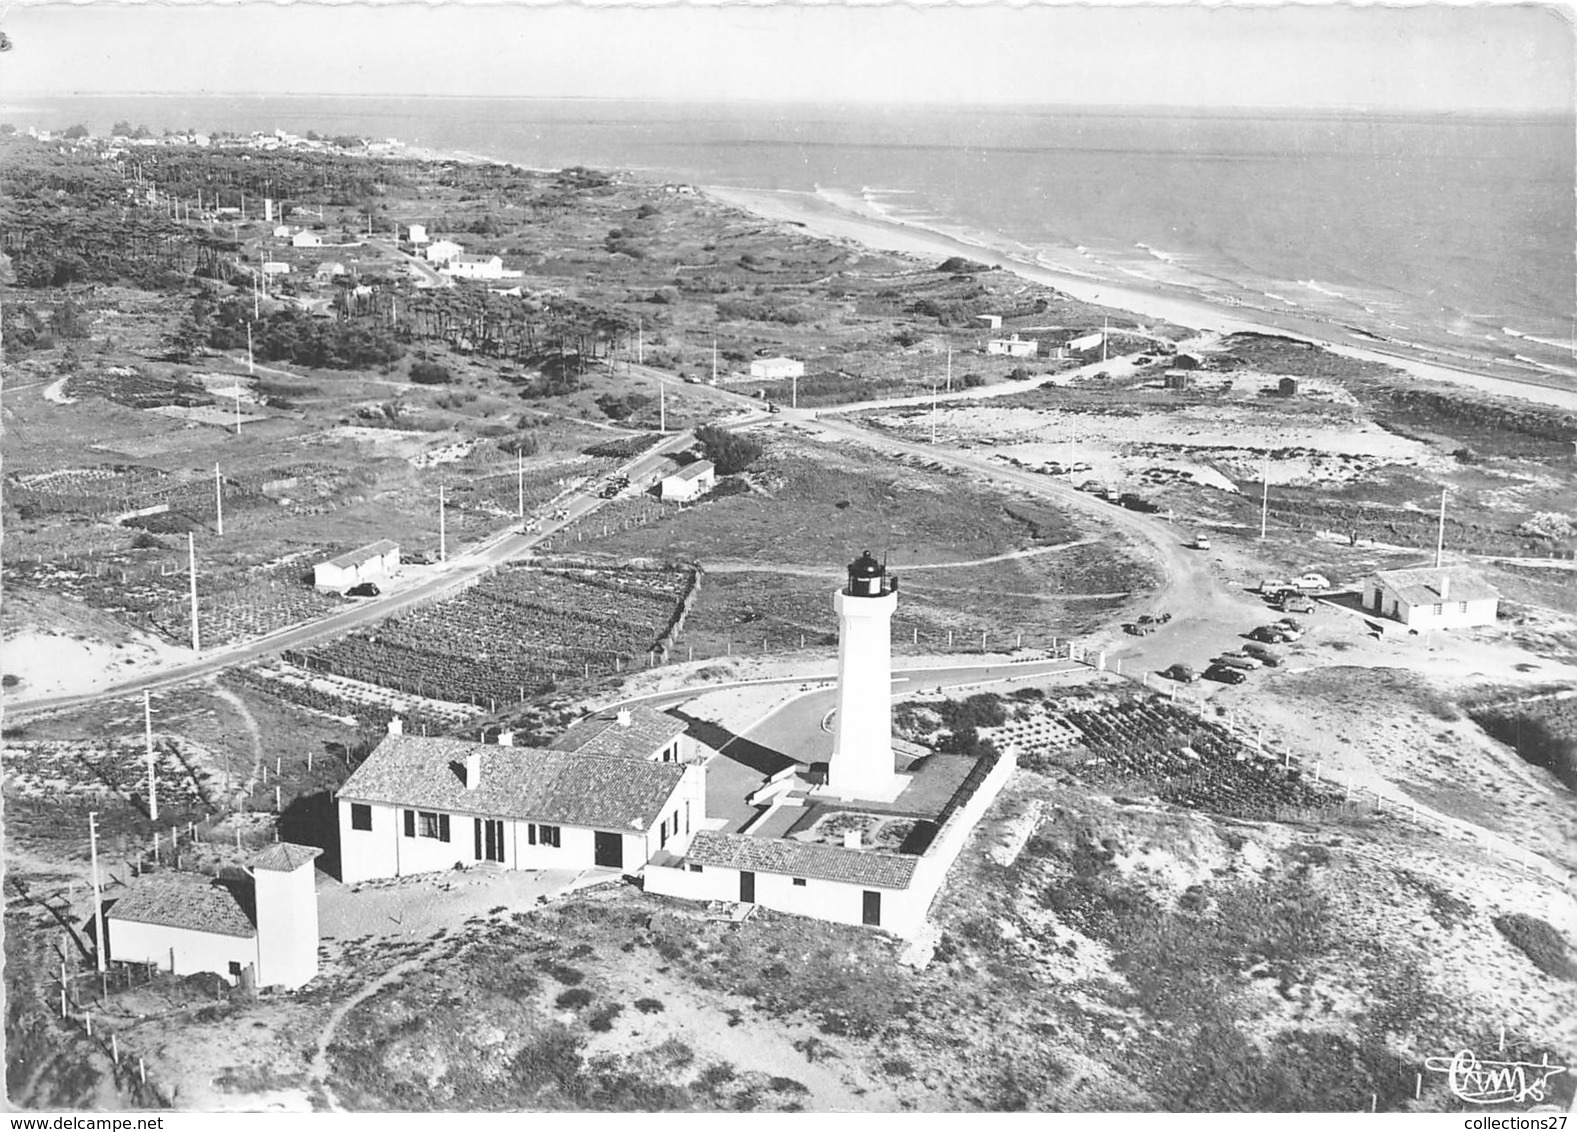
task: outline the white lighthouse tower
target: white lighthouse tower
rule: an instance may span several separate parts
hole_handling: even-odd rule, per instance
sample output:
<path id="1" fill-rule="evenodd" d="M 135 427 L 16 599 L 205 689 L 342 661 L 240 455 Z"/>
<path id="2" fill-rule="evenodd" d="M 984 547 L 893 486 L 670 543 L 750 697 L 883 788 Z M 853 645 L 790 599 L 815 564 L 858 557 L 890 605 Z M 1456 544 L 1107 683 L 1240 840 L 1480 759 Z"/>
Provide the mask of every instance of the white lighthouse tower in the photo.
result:
<path id="1" fill-rule="evenodd" d="M 897 580 L 867 551 L 849 565 L 847 584 L 833 595 L 840 626 L 838 681 L 833 753 L 828 768 L 827 790 L 839 796 L 888 801 L 900 792 L 905 782 L 895 774 L 891 734 L 891 618 L 897 606 Z"/>
<path id="2" fill-rule="evenodd" d="M 316 848 L 280 841 L 252 857 L 248 864 L 255 886 L 257 964 L 255 969 L 257 986 L 281 986 L 292 990 L 311 980 L 318 972 L 319 929 L 314 860 L 322 851 Z"/>

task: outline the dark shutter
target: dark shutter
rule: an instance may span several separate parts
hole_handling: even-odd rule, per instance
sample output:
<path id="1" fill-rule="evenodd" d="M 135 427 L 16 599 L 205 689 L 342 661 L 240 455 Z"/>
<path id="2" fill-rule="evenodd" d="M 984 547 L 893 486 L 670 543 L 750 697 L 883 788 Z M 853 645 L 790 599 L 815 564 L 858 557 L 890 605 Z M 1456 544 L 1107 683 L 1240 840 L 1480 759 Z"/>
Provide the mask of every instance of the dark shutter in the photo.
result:
<path id="1" fill-rule="evenodd" d="M 537 825 L 531 822 L 528 826 L 528 844 L 533 845 L 537 845 Z"/>
<path id="2" fill-rule="evenodd" d="M 450 842 L 450 818 L 448 814 L 442 813 L 438 815 L 439 833 L 439 840 L 443 842 Z"/>
<path id="3" fill-rule="evenodd" d="M 416 835 L 416 816 L 414 811 L 408 809 L 404 811 L 404 836 L 414 838 Z"/>
<path id="4" fill-rule="evenodd" d="M 660 823 L 659 847 L 665 846 L 668 835 L 668 825 L 666 819 Z"/>
<path id="5" fill-rule="evenodd" d="M 475 847 L 474 854 L 475 859 L 479 861 L 483 859 L 483 838 L 482 819 L 476 818 L 474 822 Z"/>

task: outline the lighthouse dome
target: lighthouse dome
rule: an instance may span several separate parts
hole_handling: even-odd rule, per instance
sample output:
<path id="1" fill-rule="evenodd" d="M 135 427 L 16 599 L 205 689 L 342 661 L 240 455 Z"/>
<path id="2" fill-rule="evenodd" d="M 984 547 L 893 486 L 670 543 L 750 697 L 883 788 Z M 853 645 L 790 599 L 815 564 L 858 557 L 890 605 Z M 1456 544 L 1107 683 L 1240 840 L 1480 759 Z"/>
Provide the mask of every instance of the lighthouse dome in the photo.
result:
<path id="1" fill-rule="evenodd" d="M 843 592 L 848 596 L 882 597 L 896 589 L 896 579 L 888 574 L 884 565 L 867 550 L 848 566 L 848 584 Z"/>
<path id="2" fill-rule="evenodd" d="M 851 578 L 872 578 L 879 577 L 885 572 L 882 566 L 867 549 L 849 567 L 849 574 Z"/>

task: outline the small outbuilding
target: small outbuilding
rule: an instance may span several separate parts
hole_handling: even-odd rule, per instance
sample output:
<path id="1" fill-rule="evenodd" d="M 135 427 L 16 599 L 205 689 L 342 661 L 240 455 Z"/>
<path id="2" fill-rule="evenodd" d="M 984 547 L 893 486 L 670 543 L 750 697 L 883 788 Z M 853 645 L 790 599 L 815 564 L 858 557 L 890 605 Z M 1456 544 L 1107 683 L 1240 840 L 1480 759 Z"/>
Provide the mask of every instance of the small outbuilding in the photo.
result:
<path id="1" fill-rule="evenodd" d="M 315 282 L 322 283 L 331 282 L 335 278 L 346 274 L 346 269 L 343 263 L 336 261 L 325 261 L 317 266 L 314 273 Z"/>
<path id="2" fill-rule="evenodd" d="M 427 243 L 429 238 L 426 233 L 425 224 L 412 224 L 408 225 L 408 239 L 411 244 L 420 246 Z"/>
<path id="3" fill-rule="evenodd" d="M 582 718 L 549 744 L 550 749 L 589 755 L 608 755 L 654 762 L 690 762 L 696 752 L 696 743 L 687 736 L 687 725 L 676 717 L 644 705 L 634 705 L 629 707 L 607 709 Z"/>
<path id="4" fill-rule="evenodd" d="M 385 539 L 337 556 L 314 566 L 314 585 L 319 588 L 343 591 L 361 583 L 387 578 L 398 571 L 400 563 L 399 544 Z"/>
<path id="5" fill-rule="evenodd" d="M 1465 567 L 1427 567 L 1378 572 L 1364 583 L 1363 605 L 1366 610 L 1419 631 L 1493 624 L 1497 618 L 1499 593 L 1475 572 Z"/>
<path id="6" fill-rule="evenodd" d="M 295 233 L 292 239 L 292 246 L 298 248 L 311 248 L 322 247 L 324 242 L 320 233 L 307 229 Z"/>
<path id="7" fill-rule="evenodd" d="M 1073 353 L 1083 353 L 1099 349 L 1104 341 L 1104 334 L 1100 332 L 1094 332 L 1073 338 L 1067 343 L 1067 349 Z"/>
<path id="8" fill-rule="evenodd" d="M 463 246 L 453 241 L 445 239 L 441 239 L 429 243 L 423 253 L 426 259 L 430 262 L 440 264 L 446 263 L 464 253 Z"/>
<path id="9" fill-rule="evenodd" d="M 1038 354 L 1039 342 L 1035 339 L 1024 339 L 1015 333 L 1006 339 L 990 339 L 987 343 L 987 354 L 992 355 L 1003 355 L 1018 358 L 1034 357 Z"/>
<path id="10" fill-rule="evenodd" d="M 663 501 L 687 502 L 695 499 L 709 491 L 715 486 L 716 478 L 715 466 L 709 460 L 698 460 L 681 468 L 661 481 L 660 493 Z"/>
<path id="11" fill-rule="evenodd" d="M 484 256 L 476 256 L 460 254 L 450 259 L 442 269 L 444 273 L 459 278 L 492 279 L 500 279 L 504 277 L 503 261 L 498 255 Z"/>
<path id="12" fill-rule="evenodd" d="M 801 361 L 785 357 L 774 357 L 753 360 L 750 364 L 750 376 L 755 379 L 772 380 L 779 380 L 803 377 L 805 372 L 805 364 Z"/>
<path id="13" fill-rule="evenodd" d="M 317 975 L 319 934 L 314 862 L 321 849 L 280 841 L 248 859 L 244 878 L 223 879 L 187 872 L 163 872 L 135 880 L 128 893 L 107 906 L 105 918 L 109 957 L 117 962 L 149 963 L 179 976 L 212 972 L 237 985 L 246 979 L 258 987 L 279 986 L 295 990 Z"/>
<path id="14" fill-rule="evenodd" d="M 1279 379 L 1278 391 L 1279 395 L 1285 397 L 1292 397 L 1297 395 L 1299 388 L 1299 384 L 1297 379 L 1293 377 L 1283 377 Z"/>

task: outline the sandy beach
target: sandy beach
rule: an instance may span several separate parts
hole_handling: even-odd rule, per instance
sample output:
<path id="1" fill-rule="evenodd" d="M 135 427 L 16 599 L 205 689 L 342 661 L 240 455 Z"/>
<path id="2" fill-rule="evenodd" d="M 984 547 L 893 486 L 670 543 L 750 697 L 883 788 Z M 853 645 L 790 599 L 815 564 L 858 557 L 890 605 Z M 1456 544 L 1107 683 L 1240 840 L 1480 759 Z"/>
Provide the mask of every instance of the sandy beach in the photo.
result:
<path id="1" fill-rule="evenodd" d="M 1016 273 L 1022 277 L 1052 287 L 1075 298 L 1208 333 L 1274 333 L 1310 342 L 1346 357 L 1392 366 L 1422 380 L 1469 387 L 1487 394 L 1529 401 L 1577 413 L 1577 390 L 1496 376 L 1372 348 L 1331 341 L 1329 327 L 1290 315 L 1273 318 L 1249 308 L 1227 308 L 1032 265 L 983 247 L 922 227 L 853 214 L 806 193 L 746 189 L 724 186 L 703 186 L 703 192 L 719 202 L 741 208 L 769 220 L 794 224 L 816 235 L 932 261 L 957 255 Z"/>

